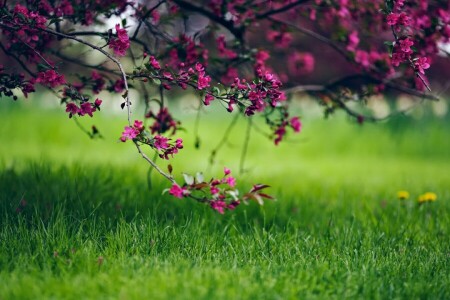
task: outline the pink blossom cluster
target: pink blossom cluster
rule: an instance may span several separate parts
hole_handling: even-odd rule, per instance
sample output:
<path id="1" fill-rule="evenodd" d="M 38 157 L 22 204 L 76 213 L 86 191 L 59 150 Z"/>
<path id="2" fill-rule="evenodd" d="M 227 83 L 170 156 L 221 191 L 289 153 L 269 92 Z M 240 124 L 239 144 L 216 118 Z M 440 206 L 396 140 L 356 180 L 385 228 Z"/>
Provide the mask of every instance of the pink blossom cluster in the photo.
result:
<path id="1" fill-rule="evenodd" d="M 124 130 L 120 138 L 121 142 L 125 142 L 128 140 L 135 140 L 148 145 L 154 149 L 158 152 L 160 157 L 167 160 L 175 154 L 179 153 L 179 150 L 183 148 L 183 143 L 182 139 L 178 138 L 174 142 L 169 138 L 158 134 L 154 136 L 149 138 L 148 134 L 144 134 L 145 128 L 143 122 L 139 120 L 135 120 L 132 126 L 125 126 Z"/>
<path id="2" fill-rule="evenodd" d="M 22 30 L 29 29 L 33 27 L 40 28 L 44 28 L 47 21 L 47 18 L 44 17 L 37 12 L 28 10 L 28 8 L 20 4 L 16 4 L 14 8 L 14 20 L 16 24 L 27 24 L 27 23 L 32 26 L 25 28 L 20 29 Z"/>
<path id="3" fill-rule="evenodd" d="M 150 78 L 163 80 L 162 85 L 165 89 L 170 90 L 171 88 L 171 84 L 175 83 L 183 89 L 187 89 L 188 85 L 194 87 L 198 90 L 203 90 L 209 87 L 212 79 L 206 73 L 204 65 L 198 62 L 193 66 L 191 67 L 183 62 L 180 62 L 176 68 L 170 68 L 167 64 L 163 69 L 154 56 L 150 56 L 146 67 L 149 72 L 142 71 L 135 76 L 139 77 Z"/>
<path id="4" fill-rule="evenodd" d="M 181 186 L 175 182 L 169 190 L 169 194 L 180 199 L 190 197 L 199 201 L 207 204 L 214 210 L 221 214 L 224 214 L 226 210 L 234 210 L 242 201 L 246 202 L 253 199 L 262 205 L 263 199 L 273 199 L 272 197 L 260 191 L 268 187 L 267 185 L 254 185 L 250 191 L 239 198 L 239 192 L 236 188 L 236 179 L 231 174 L 231 170 L 227 168 L 224 168 L 224 176 L 221 178 L 212 178 L 209 182 L 205 182 L 202 175 L 194 177 L 187 174 L 184 175 L 185 179 L 185 184 Z"/>
<path id="5" fill-rule="evenodd" d="M 38 54 L 32 50 L 36 48 L 40 49 L 46 47 L 51 38 L 39 30 L 46 27 L 48 19 L 36 11 L 31 10 L 20 4 L 16 4 L 13 9 L 9 14 L 2 17 L 1 24 L 16 29 L 14 30 L 3 30 L 1 33 L 7 37 L 7 41 L 6 48 L 15 51 L 20 51 L 21 55 L 24 55 L 30 62 L 35 64 L 39 59 Z"/>
<path id="6" fill-rule="evenodd" d="M 404 7 L 404 1 L 394 1 L 394 6 L 392 12 L 389 13 L 386 18 L 386 23 L 393 29 L 395 40 L 392 52 L 392 65 L 397 67 L 404 62 L 409 63 L 413 67 L 415 71 L 421 74 L 425 74 L 424 70 L 430 68 L 430 60 L 425 56 L 419 56 L 424 54 L 423 51 L 413 50 L 412 48 L 415 44 L 411 37 L 415 29 L 429 28 L 431 26 L 431 22 L 427 14 L 417 15 L 415 21 L 403 11 Z M 426 10 L 427 5 L 423 5 L 422 9 Z M 425 0 L 422 4 L 426 4 Z"/>
<path id="7" fill-rule="evenodd" d="M 283 28 L 278 28 L 274 30 L 269 30 L 267 33 L 267 39 L 269 42 L 274 43 L 275 47 L 280 48 L 285 48 L 289 47 L 293 39 L 291 33 L 287 32 L 285 27 L 281 27 Z"/>
<path id="8" fill-rule="evenodd" d="M 180 125 L 179 121 L 174 120 L 167 107 L 160 109 L 156 114 L 151 110 L 144 116 L 150 119 L 154 119 L 154 123 L 150 126 L 150 130 L 152 134 L 158 133 L 159 134 L 165 133 L 171 130 L 170 134 L 173 135 L 175 134 Z"/>
<path id="9" fill-rule="evenodd" d="M 233 59 L 237 57 L 238 56 L 236 52 L 228 48 L 226 42 L 225 37 L 222 33 L 221 36 L 220 34 L 216 40 L 216 41 L 218 52 L 220 57 L 224 57 L 229 59 Z"/>
<path id="10" fill-rule="evenodd" d="M 98 72 L 94 70 L 91 74 L 92 88 L 93 93 L 96 94 L 100 93 L 105 87 L 105 81 L 102 76 Z"/>
<path id="11" fill-rule="evenodd" d="M 66 16 L 70 16 L 74 14 L 74 9 L 70 1 L 66 0 L 63 0 L 54 10 L 54 14 L 59 17 Z"/>
<path id="12" fill-rule="evenodd" d="M 69 113 L 69 118 L 70 118 L 75 115 L 81 116 L 88 115 L 93 118 L 93 113 L 98 110 L 100 110 L 100 107 L 103 101 L 97 98 L 93 103 L 89 102 L 82 102 L 79 106 L 74 102 L 70 102 L 66 104 L 66 112 Z"/>
<path id="13" fill-rule="evenodd" d="M 183 149 L 183 140 L 179 138 L 174 141 L 176 142 L 171 142 L 171 139 L 165 137 L 160 135 L 156 135 L 153 140 L 153 146 L 156 150 L 160 151 L 159 156 L 161 158 L 168 160 L 170 155 L 170 157 L 172 157 L 179 152 L 179 150 Z"/>
<path id="14" fill-rule="evenodd" d="M 36 82 L 49 87 L 54 88 L 61 85 L 66 84 L 66 81 L 63 74 L 58 74 L 55 70 L 51 69 L 49 69 L 49 70 L 41 72 L 38 73 L 37 77 Z"/>
<path id="15" fill-rule="evenodd" d="M 315 64 L 315 60 L 313 55 L 311 53 L 305 52 L 300 52 L 296 51 L 289 56 L 289 60 L 288 69 L 291 74 L 296 76 L 301 75 L 308 74 L 314 71 Z"/>
<path id="16" fill-rule="evenodd" d="M 126 142 L 128 140 L 133 140 L 137 138 L 144 130 L 145 129 L 142 121 L 138 120 L 135 120 L 133 124 L 133 126 L 125 126 L 124 131 L 123 131 L 121 136 L 120 139 L 122 142 Z"/>
<path id="17" fill-rule="evenodd" d="M 126 30 L 122 28 L 121 29 L 119 24 L 116 24 L 115 28 L 116 30 L 117 36 L 116 38 L 112 38 L 109 43 L 109 48 L 113 49 L 114 53 L 118 56 L 125 56 L 127 50 L 130 46 L 129 36 L 128 35 Z"/>
<path id="18" fill-rule="evenodd" d="M 286 117 L 282 122 L 275 127 L 274 136 L 275 134 L 275 138 L 274 142 L 277 146 L 283 139 L 287 132 L 286 127 L 291 127 L 295 133 L 300 133 L 302 125 L 300 120 L 299 117 L 292 117 L 289 121 L 287 118 L 287 114 Z"/>
<path id="19" fill-rule="evenodd" d="M 171 47 L 168 53 L 169 60 L 168 63 L 172 68 L 178 68 L 181 64 L 185 67 L 191 67 L 198 63 L 203 63 L 204 65 L 207 61 L 209 56 L 209 52 L 203 44 L 199 42 L 196 43 L 192 38 L 183 34 L 173 39 L 174 44 Z"/>

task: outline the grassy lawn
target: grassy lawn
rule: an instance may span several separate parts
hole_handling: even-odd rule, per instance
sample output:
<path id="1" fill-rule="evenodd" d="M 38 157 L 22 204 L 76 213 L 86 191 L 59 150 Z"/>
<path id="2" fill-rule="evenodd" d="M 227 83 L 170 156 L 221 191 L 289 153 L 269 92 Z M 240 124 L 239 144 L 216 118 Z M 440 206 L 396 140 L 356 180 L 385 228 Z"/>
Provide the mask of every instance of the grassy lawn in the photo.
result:
<path id="1" fill-rule="evenodd" d="M 450 299 L 450 119 L 425 117 L 419 120 L 401 116 L 384 123 L 358 126 L 339 116 L 326 120 L 304 116 L 304 131 L 277 148 L 255 132 L 252 136 L 244 175 L 237 175 L 245 122 L 230 134 L 230 141 L 217 156 L 216 162 L 211 168 L 205 160 L 230 121 L 221 115 L 209 114 L 200 120 L 201 148 L 195 151 L 192 136 L 186 136 L 185 148 L 173 162 L 175 174 L 181 179 L 181 172 L 209 171 L 205 176 L 220 174 L 223 166 L 231 167 L 242 189 L 246 190 L 254 183 L 269 183 L 272 187 L 270 191 L 278 200 L 260 207 L 255 204 L 239 206 L 236 211 L 223 216 L 202 205 L 160 194 L 169 185 L 153 173 L 151 189 L 147 180 L 148 167 L 130 144 L 116 143 L 125 122 L 124 117 L 101 115 L 94 119 L 81 120 L 88 126 L 95 122 L 105 139 L 90 141 L 61 110 L 46 110 L 27 105 L 8 105 L 3 98 L 0 102 L 0 292 L 0 299 L 90 298 L 153 299 L 334 299 L 350 298 L 369 299 Z M 437 193 L 438 201 L 418 206 L 417 196 L 429 191 Z M 186 112 L 183 120 L 191 133 L 195 114 Z M 403 201 L 397 200 L 398 190 L 408 190 L 412 198 Z"/>

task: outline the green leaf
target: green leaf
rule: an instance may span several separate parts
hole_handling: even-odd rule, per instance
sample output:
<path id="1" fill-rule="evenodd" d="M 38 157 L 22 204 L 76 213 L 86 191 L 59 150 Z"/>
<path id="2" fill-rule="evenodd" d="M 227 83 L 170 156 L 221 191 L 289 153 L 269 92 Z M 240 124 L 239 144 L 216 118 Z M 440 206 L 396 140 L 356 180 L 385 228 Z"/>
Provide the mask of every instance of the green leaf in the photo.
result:
<path id="1" fill-rule="evenodd" d="M 221 93 L 220 89 L 218 87 L 214 86 L 213 89 L 213 94 L 217 96 L 219 96 Z"/>

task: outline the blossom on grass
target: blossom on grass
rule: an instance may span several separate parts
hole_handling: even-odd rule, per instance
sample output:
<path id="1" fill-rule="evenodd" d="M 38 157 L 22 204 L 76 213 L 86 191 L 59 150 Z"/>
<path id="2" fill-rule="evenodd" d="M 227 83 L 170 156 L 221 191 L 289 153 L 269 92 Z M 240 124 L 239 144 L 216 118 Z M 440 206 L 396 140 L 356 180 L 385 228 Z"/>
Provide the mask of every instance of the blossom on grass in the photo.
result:
<path id="1" fill-rule="evenodd" d="M 173 184 L 171 188 L 169 190 L 169 194 L 173 195 L 173 196 L 178 198 L 181 199 L 185 196 L 189 194 L 190 193 L 187 189 L 186 187 L 181 187 L 177 184 Z"/>
<path id="2" fill-rule="evenodd" d="M 210 204 L 211 208 L 212 208 L 221 214 L 224 214 L 224 210 L 227 206 L 226 202 L 221 200 L 217 200 L 215 201 L 211 201 Z"/>
<path id="3" fill-rule="evenodd" d="M 223 182 L 228 184 L 229 186 L 233 188 L 234 186 L 235 188 L 236 183 L 236 179 L 234 177 L 230 176 L 228 177 L 226 177 L 223 181 Z"/>

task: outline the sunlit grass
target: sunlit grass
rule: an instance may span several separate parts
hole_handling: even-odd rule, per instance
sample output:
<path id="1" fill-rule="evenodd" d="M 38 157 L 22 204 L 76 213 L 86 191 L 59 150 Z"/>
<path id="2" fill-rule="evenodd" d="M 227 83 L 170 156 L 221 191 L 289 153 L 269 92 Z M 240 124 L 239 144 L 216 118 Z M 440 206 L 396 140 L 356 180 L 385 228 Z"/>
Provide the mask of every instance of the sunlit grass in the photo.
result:
<path id="1" fill-rule="evenodd" d="M 206 176 L 218 174 L 224 166 L 231 167 L 244 191 L 257 181 L 272 184 L 271 192 L 278 200 L 259 207 L 255 205 L 241 206 L 233 213 L 221 216 L 205 206 L 160 194 L 169 185 L 153 173 L 152 188 L 147 187 L 147 166 L 130 144 L 116 142 L 126 121 L 123 117 L 102 115 L 98 118 L 82 120 L 88 126 L 95 122 L 105 139 L 91 141 L 61 112 L 0 104 L 0 151 L 0 299 L 37 298 L 124 298 L 128 299 L 193 298 L 215 299 L 246 298 L 288 299 L 361 298 L 450 299 L 450 244 L 450 193 L 448 119 L 426 118 L 419 120 L 403 117 L 380 124 L 355 125 L 341 116 L 329 121 L 303 116 L 303 134 L 291 137 L 278 148 L 258 134 L 253 134 L 245 165 L 247 172 L 239 176 L 238 172 L 245 121 L 230 134 L 230 142 L 218 155 L 215 163 L 210 169 L 206 159 L 230 121 L 219 114 L 208 114 L 201 119 L 201 149 L 193 149 L 194 137 L 184 134 L 186 147 L 173 162 L 177 177 L 183 172 L 205 171 Z M 183 118 L 189 133 L 193 132 L 195 113 L 187 113 Z M 418 198 L 431 191 L 437 199 L 419 205 Z M 398 191 L 408 192 L 408 199 L 398 200 Z"/>

